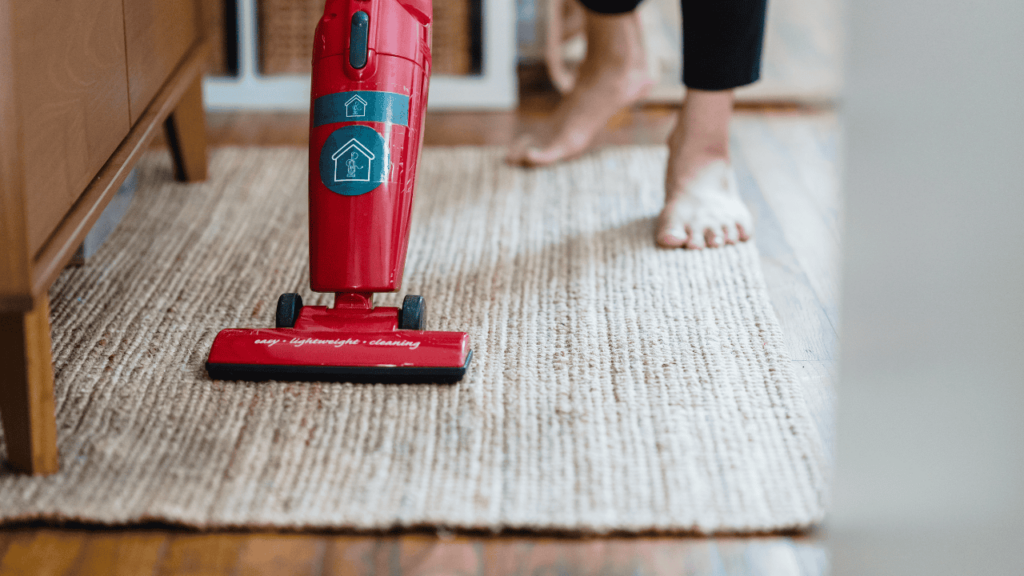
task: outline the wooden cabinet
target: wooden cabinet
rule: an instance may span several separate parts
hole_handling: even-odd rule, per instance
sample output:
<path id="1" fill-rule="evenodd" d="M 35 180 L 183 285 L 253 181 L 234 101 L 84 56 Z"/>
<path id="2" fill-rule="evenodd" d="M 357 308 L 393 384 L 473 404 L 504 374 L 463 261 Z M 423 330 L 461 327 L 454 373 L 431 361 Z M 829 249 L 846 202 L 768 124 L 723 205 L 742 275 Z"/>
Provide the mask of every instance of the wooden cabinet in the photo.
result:
<path id="1" fill-rule="evenodd" d="M 197 0 L 5 0 L 0 3 L 0 421 L 3 425 L 8 461 L 17 468 L 36 473 L 54 472 L 57 468 L 47 290 L 143 152 L 150 138 L 162 127 L 167 130 L 179 177 L 190 181 L 205 178 L 205 140 L 200 79 L 206 53 Z"/>
<path id="2" fill-rule="evenodd" d="M 199 32 L 199 7 L 194 0 L 126 0 L 124 4 L 124 34 L 126 46 L 127 75 L 129 88 L 131 117 L 133 122 L 137 121 L 143 111 L 156 94 L 163 82 L 183 58 Z"/>
<path id="3" fill-rule="evenodd" d="M 16 1 L 12 22 L 16 35 L 13 54 L 16 80 L 13 86 L 19 106 L 24 177 L 25 181 L 30 252 L 37 251 L 100 169 L 129 131 L 128 86 L 124 68 L 125 51 L 121 0 L 35 0 L 24 8 Z"/>

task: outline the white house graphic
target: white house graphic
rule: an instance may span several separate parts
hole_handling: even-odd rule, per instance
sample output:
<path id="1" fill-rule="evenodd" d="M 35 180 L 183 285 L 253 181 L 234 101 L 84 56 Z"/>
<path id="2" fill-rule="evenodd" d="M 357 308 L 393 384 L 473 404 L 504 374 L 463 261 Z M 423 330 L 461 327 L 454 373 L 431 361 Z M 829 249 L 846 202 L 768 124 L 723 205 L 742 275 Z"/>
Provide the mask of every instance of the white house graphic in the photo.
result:
<path id="1" fill-rule="evenodd" d="M 358 95 L 353 95 L 350 99 L 345 102 L 346 117 L 350 118 L 359 117 L 365 117 L 367 102 Z"/>
<path id="2" fill-rule="evenodd" d="M 371 164 L 375 156 L 371 151 L 356 139 L 352 138 L 334 153 L 331 157 L 335 164 L 334 169 L 334 182 L 340 182 L 357 181 L 366 182 L 370 181 Z"/>

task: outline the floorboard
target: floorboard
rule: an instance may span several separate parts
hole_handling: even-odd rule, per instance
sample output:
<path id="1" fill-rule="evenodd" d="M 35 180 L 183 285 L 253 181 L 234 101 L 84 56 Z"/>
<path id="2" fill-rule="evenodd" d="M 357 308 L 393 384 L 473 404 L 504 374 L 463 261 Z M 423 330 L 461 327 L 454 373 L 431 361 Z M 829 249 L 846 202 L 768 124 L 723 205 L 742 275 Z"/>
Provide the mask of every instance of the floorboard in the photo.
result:
<path id="1" fill-rule="evenodd" d="M 252 535 L 240 533 L 218 532 L 207 534 L 179 533 L 171 537 L 166 553 L 155 574 L 161 576 L 230 576 L 234 574 L 244 544 Z M 131 534 L 129 530 L 122 534 Z"/>
<path id="2" fill-rule="evenodd" d="M 64 531 L 53 527 L 29 531 L 22 531 L 12 536 L 2 560 L 0 560 L 0 575 L 11 575 L 60 576 L 69 573 L 78 559 L 87 536 L 79 531 Z"/>
<path id="3" fill-rule="evenodd" d="M 247 538 L 240 552 L 235 573 L 256 576 L 303 576 L 322 572 L 327 543 L 323 538 L 312 538 L 299 534 L 255 534 Z"/>
<path id="4" fill-rule="evenodd" d="M 754 239 L 761 255 L 762 268 L 772 301 L 785 334 L 788 350 L 793 360 L 831 360 L 837 334 L 827 314 L 827 304 L 823 303 L 814 289 L 806 267 L 801 261 L 787 235 L 785 225 L 768 200 L 778 193 L 771 188 L 773 182 L 767 182 L 757 177 L 758 166 L 748 162 L 745 153 L 736 153 L 733 162 L 742 196 L 752 212 L 755 222 Z"/>
<path id="5" fill-rule="evenodd" d="M 76 562 L 75 573 L 88 575 L 99 574 L 110 576 L 137 576 L 154 574 L 166 554 L 168 546 L 168 535 L 149 531 L 133 532 L 116 531 L 118 532 L 99 532 L 90 536 L 86 542 L 81 555 Z"/>
<path id="6" fill-rule="evenodd" d="M 388 560 L 390 556 L 387 552 L 391 547 L 394 538 L 388 537 L 353 536 L 339 536 L 330 539 L 327 544 L 322 572 L 323 576 L 342 576 L 353 575 L 394 574 L 389 568 Z"/>
<path id="7" fill-rule="evenodd" d="M 455 535 L 446 532 L 387 535 L 283 534 L 271 532 L 230 532 L 198 533 L 174 529 L 118 529 L 90 530 L 29 527 L 0 529 L 0 575 L 35 574 L 78 576 L 122 574 L 205 575 L 271 574 L 325 576 L 357 575 L 530 574 L 594 575 L 607 574 L 720 576 L 735 575 L 821 576 L 826 573 L 826 553 L 818 535 L 740 538 L 638 537 L 581 538 Z M 839 128 L 834 113 L 805 108 L 782 107 L 738 112 L 733 128 L 733 154 L 744 199 L 754 212 L 757 225 L 755 233 L 770 295 L 787 336 L 787 345 L 815 419 L 814 424 L 830 448 L 833 440 L 834 366 L 838 280 L 836 254 L 839 246 L 841 211 L 834 170 Z M 525 99 L 523 109 L 518 113 L 429 113 L 427 120 L 426 145 L 506 145 L 518 133 L 544 124 L 556 99 L 544 94 Z M 210 145 L 307 145 L 308 117 L 303 114 L 212 113 L 208 119 Z M 598 144 L 664 144 L 674 122 L 674 107 L 650 106 L 620 113 L 598 139 Z"/>
<path id="8" fill-rule="evenodd" d="M 824 206 L 811 187 L 820 188 L 827 177 L 820 174 L 806 174 L 815 167 L 822 168 L 819 150 L 809 146 L 786 145 L 779 136 L 787 126 L 778 122 L 771 123 L 744 116 L 738 119 L 733 130 L 736 150 L 749 167 L 766 201 L 779 221 L 783 237 L 791 247 L 813 290 L 822 305 L 834 332 L 838 322 L 838 258 L 839 240 L 834 218 L 829 218 L 829 206 Z M 790 124 L 799 122 L 791 120 Z"/>

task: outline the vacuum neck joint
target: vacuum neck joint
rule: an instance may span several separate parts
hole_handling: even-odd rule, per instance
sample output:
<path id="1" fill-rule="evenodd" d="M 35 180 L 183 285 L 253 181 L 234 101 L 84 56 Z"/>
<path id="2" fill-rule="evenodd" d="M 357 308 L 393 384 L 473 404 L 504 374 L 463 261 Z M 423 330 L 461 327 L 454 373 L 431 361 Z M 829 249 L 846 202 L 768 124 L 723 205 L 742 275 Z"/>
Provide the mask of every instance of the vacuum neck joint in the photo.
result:
<path id="1" fill-rule="evenodd" d="M 371 310 L 374 308 L 373 299 L 374 293 L 361 293 L 339 292 L 335 294 L 334 309 L 355 310 Z"/>

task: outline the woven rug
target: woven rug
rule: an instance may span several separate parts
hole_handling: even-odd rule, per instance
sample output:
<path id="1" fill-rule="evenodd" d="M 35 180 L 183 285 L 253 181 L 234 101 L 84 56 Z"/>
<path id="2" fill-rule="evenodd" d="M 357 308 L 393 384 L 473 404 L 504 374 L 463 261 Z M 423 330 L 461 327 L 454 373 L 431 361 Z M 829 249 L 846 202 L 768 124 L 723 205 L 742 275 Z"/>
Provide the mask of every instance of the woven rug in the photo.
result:
<path id="1" fill-rule="evenodd" d="M 497 148 L 427 149 L 421 165 L 404 291 L 427 297 L 430 329 L 469 331 L 475 354 L 468 376 L 458 385 L 368 385 L 210 381 L 203 366 L 216 332 L 223 327 L 270 327 L 278 294 L 297 290 L 309 304 L 328 301 L 308 291 L 306 150 L 226 148 L 212 152 L 210 181 L 199 185 L 175 184 L 166 154 L 150 155 L 140 165 L 140 183 L 132 208 L 105 246 L 83 267 L 65 271 L 51 290 L 57 414 L 62 473 L 45 479 L 0 472 L 0 520 L 48 519 L 117 524 L 157 520 L 197 527 L 254 527 L 376 529 L 418 526 L 497 530 L 746 532 L 804 528 L 823 518 L 824 464 L 822 448 L 787 356 L 753 244 L 696 252 L 655 248 L 652 220 L 660 208 L 666 154 L 662 147 L 612 148 L 558 167 L 533 171 L 506 167 Z M 405 292 L 381 298 L 385 305 L 397 305 Z"/>

